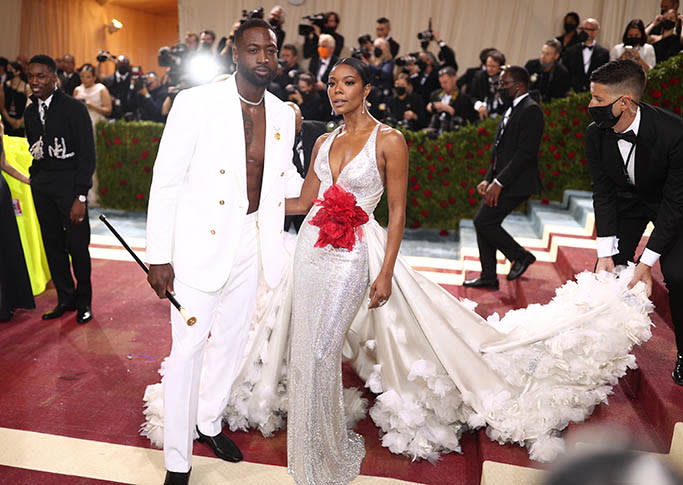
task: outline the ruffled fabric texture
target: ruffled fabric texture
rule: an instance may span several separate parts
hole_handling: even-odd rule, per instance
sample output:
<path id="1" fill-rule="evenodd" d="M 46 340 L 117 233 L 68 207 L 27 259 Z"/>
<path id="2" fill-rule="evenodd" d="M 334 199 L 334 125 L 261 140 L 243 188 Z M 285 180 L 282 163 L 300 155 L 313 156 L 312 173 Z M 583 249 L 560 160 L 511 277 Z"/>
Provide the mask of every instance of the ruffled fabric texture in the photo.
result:
<path id="1" fill-rule="evenodd" d="M 584 272 L 558 289 L 551 303 L 508 312 L 502 319 L 496 313 L 485 320 L 473 312 L 473 302 L 459 300 L 411 269 L 400 256 L 395 267 L 392 296 L 382 309 L 369 311 L 362 305 L 348 333 L 343 354 L 370 390 L 377 395 L 369 414 L 381 431 L 383 447 L 414 459 L 437 460 L 441 453 L 460 452 L 461 433 L 483 427 L 492 440 L 526 446 L 533 461 L 552 461 L 565 447 L 559 432 L 571 422 L 584 421 L 598 404 L 606 402 L 619 378 L 636 365 L 631 348 L 650 339 L 652 305 L 642 284 L 627 290 L 634 267 L 623 268 L 618 274 Z M 273 290 L 261 284 L 247 349 L 224 415 L 230 430 L 258 429 L 266 438 L 286 425 L 287 398 L 286 371 L 289 325 L 291 268 L 286 265 L 281 285 Z M 158 447 L 163 443 L 163 384 L 154 384 L 145 390 L 145 419 L 140 432 Z M 364 226 L 370 254 L 371 282 L 380 269 L 387 235 L 373 219 Z M 345 411 L 349 428 L 366 415 L 367 403 L 358 390 L 345 390 Z M 294 243 L 288 238 L 289 253 Z"/>

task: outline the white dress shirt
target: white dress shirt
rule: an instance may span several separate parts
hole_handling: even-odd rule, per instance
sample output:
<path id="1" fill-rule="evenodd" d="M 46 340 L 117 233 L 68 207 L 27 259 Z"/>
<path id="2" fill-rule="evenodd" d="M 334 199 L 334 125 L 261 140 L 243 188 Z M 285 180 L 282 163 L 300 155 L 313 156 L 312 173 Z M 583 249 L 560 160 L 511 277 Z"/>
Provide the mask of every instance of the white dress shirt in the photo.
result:
<path id="1" fill-rule="evenodd" d="M 584 73 L 588 73 L 592 57 L 593 51 L 595 50 L 595 46 L 597 45 L 596 41 L 593 41 L 592 44 L 582 44 L 582 52 L 584 68 Z M 589 46 L 593 47 L 590 49 L 583 48 Z"/>
<path id="2" fill-rule="evenodd" d="M 512 106 L 507 109 L 503 116 L 502 122 L 502 129 L 504 130 L 510 117 L 512 113 L 513 108 L 517 106 L 524 98 L 528 96 L 528 92 L 516 97 L 513 101 Z M 492 181 L 502 187 L 504 187 L 497 178 Z"/>
<path id="3" fill-rule="evenodd" d="M 647 43 L 641 46 L 636 46 L 635 49 L 638 50 L 640 56 L 643 61 L 651 68 L 656 64 L 656 57 L 654 47 L 650 44 Z M 625 49 L 624 45 L 625 44 L 621 43 L 616 45 L 611 49 L 610 54 L 610 60 L 617 60 L 624 53 Z"/>
<path id="4" fill-rule="evenodd" d="M 322 79 L 331 61 L 332 57 L 333 56 L 331 56 L 326 59 L 320 58 L 320 64 L 318 72 L 316 77 L 317 81 L 322 81 Z"/>
<path id="5" fill-rule="evenodd" d="M 632 143 L 621 139 L 617 141 L 617 145 L 627 172 L 630 183 L 635 184 L 635 163 L 637 147 L 632 147 Z M 616 235 L 610 236 L 597 237 L 597 249 L 598 257 L 607 257 L 618 254 L 618 239 Z M 640 261 L 651 267 L 656 263 L 660 256 L 660 254 L 646 248 L 641 256 Z M 624 132 L 631 130 L 634 134 L 638 135 L 641 118 L 640 108 L 637 107 L 636 114 L 632 123 Z"/>

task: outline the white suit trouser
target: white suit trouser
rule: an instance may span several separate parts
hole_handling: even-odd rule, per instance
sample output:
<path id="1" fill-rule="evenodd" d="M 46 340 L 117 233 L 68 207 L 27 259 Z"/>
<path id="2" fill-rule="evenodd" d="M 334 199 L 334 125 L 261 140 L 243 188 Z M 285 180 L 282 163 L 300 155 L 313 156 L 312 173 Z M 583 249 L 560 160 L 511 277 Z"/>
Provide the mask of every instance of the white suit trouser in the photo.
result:
<path id="1" fill-rule="evenodd" d="M 186 472 L 190 469 L 195 425 L 206 436 L 215 436 L 222 431 L 222 413 L 226 405 L 243 356 L 255 302 L 258 281 L 259 263 L 257 212 L 248 215 L 241 230 L 239 249 L 227 280 L 223 287 L 215 292 L 208 293 L 189 287 L 176 279 L 174 283 L 175 298 L 198 320 L 194 326 L 188 326 L 176 309 L 171 306 L 172 338 L 172 347 L 163 380 L 164 388 L 164 454 L 167 471 Z"/>

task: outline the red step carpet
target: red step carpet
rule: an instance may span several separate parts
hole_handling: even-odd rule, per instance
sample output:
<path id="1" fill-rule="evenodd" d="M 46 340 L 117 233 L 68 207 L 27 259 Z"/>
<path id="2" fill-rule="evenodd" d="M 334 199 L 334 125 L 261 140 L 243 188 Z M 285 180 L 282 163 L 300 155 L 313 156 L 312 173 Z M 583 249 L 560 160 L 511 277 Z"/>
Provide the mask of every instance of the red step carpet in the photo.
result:
<path id="1" fill-rule="evenodd" d="M 74 312 L 54 321 L 41 321 L 40 316 L 57 302 L 54 290 L 49 290 L 36 298 L 36 311 L 19 311 L 11 322 L 0 325 L 0 427 L 148 448 L 150 442 L 137 434 L 142 420 L 142 397 L 146 384 L 158 382 L 157 368 L 170 349 L 170 333 L 167 302 L 158 300 L 149 288 L 143 274 L 135 264 L 121 261 L 93 260 L 94 319 L 86 325 L 76 324 Z M 683 388 L 674 385 L 670 375 L 675 349 L 670 317 L 665 310 L 667 296 L 659 274 L 655 296 L 656 307 L 654 337 L 637 352 L 639 369 L 631 372 L 623 379 L 608 404 L 599 406 L 589 422 L 570 426 L 567 436 L 594 424 L 612 427 L 626 427 L 635 434 L 642 449 L 662 452 L 668 450 L 674 423 L 683 420 Z M 482 461 L 490 460 L 535 467 L 528 459 L 526 450 L 516 446 L 502 446 L 490 441 L 482 431 L 465 435 L 462 441 L 463 454 L 447 454 L 435 465 L 394 455 L 381 446 L 377 429 L 368 417 L 356 428 L 366 439 L 367 454 L 361 473 L 431 484 L 476 484 L 480 482 Z M 501 278 L 501 291 L 472 290 L 457 286 L 446 286 L 452 293 L 478 302 L 480 314 L 500 313 L 532 303 L 546 303 L 553 295 L 555 288 L 575 273 L 593 266 L 593 251 L 561 247 L 555 263 L 536 262 L 520 280 L 510 283 Z M 268 440 L 256 432 L 230 434 L 250 462 L 286 466 L 286 435 L 283 431 Z M 0 466 L 0 482 L 18 484 L 105 483 L 101 481 Z M 362 386 L 351 369 L 344 367 L 345 386 Z M 213 456 L 206 445 L 195 443 L 194 454 Z M 468 272 L 467 279 L 476 274 Z"/>

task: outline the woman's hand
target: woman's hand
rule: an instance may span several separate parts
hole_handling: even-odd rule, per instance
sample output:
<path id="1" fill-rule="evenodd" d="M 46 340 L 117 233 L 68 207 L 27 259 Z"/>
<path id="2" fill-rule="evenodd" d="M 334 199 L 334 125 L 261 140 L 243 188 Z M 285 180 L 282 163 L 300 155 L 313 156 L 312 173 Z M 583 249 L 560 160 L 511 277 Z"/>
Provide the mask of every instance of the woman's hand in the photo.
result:
<path id="1" fill-rule="evenodd" d="M 370 289 L 370 298 L 369 309 L 374 309 L 383 306 L 388 300 L 391 295 L 391 291 L 392 275 L 382 272 L 380 272 Z"/>

